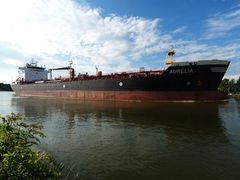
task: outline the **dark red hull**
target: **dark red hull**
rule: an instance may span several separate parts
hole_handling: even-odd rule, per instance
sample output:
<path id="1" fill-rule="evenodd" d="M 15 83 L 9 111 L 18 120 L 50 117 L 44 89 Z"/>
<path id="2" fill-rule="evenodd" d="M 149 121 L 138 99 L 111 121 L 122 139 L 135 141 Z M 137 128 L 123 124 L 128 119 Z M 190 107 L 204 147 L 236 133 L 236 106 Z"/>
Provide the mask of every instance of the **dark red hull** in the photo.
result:
<path id="1" fill-rule="evenodd" d="M 219 100 L 223 100 L 228 98 L 228 95 L 225 94 L 218 91 L 162 91 L 92 91 L 70 90 L 72 91 L 64 90 L 59 90 L 57 91 L 18 91 L 17 90 L 16 95 L 23 96 L 36 96 L 53 97 L 76 98 L 84 100 L 107 100 L 116 101 L 114 100 L 121 101 L 190 101 Z"/>

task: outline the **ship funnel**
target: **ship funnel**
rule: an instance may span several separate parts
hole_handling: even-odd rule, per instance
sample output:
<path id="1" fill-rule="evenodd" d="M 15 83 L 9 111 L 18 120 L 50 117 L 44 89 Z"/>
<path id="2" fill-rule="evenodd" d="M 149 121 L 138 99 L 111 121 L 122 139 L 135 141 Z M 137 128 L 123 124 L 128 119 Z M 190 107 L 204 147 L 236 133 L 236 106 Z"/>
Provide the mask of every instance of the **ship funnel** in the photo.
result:
<path id="1" fill-rule="evenodd" d="M 174 60 L 174 58 L 175 52 L 173 48 L 171 48 L 171 49 L 167 51 L 166 58 L 166 59 L 165 63 L 168 65 L 173 64 Z"/>

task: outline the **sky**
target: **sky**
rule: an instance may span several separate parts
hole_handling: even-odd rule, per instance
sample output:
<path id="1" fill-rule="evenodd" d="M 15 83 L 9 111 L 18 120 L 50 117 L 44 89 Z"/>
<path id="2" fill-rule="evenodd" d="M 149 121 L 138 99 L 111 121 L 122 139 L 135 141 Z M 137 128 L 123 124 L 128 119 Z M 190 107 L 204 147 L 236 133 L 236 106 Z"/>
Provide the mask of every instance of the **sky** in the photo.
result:
<path id="1" fill-rule="evenodd" d="M 176 52 L 175 61 L 190 61 L 214 59 L 230 60 L 231 63 L 225 77 L 230 78 L 236 78 L 240 76 L 240 0 L 169 0 L 167 1 L 159 0 L 46 0 L 10 0 L 6 1 L 0 1 L 0 82 L 9 83 L 13 82 L 18 76 L 18 67 L 23 66 L 33 58 L 38 64 L 47 68 L 52 68 L 68 66 L 71 59 L 77 74 L 87 72 L 92 75 L 95 71 L 95 67 L 98 67 L 104 74 L 125 71 L 132 71 L 137 70 L 141 67 L 145 67 L 145 69 L 162 69 L 168 67 L 165 65 L 166 51 L 173 46 Z M 67 72 L 57 72 L 63 74 Z M 60 75 L 56 73 L 55 76 Z"/>

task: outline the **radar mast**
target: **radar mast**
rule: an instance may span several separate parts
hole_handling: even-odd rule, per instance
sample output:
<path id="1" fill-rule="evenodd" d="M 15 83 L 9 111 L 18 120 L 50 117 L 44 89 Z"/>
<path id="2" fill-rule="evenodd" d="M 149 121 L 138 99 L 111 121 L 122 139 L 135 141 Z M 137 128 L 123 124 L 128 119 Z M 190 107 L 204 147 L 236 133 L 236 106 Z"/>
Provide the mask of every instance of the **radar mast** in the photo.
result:
<path id="1" fill-rule="evenodd" d="M 167 52 L 166 57 L 166 61 L 164 62 L 168 65 L 170 65 L 174 63 L 174 59 L 175 51 L 173 47 L 171 47 Z"/>

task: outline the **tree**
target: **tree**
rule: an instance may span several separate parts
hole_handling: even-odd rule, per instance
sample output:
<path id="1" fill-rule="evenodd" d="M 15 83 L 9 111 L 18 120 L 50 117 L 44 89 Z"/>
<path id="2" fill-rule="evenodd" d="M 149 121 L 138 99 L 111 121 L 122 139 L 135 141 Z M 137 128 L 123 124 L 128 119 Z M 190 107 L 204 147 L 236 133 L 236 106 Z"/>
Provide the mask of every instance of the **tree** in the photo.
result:
<path id="1" fill-rule="evenodd" d="M 23 117 L 18 114 L 13 113 L 5 117 L 0 117 L 0 175 L 0 179 L 41 179 L 52 178 L 50 179 L 58 178 L 62 176 L 61 172 L 63 168 L 63 164 L 58 164 L 50 155 L 44 152 L 36 151 L 38 152 L 32 150 L 32 146 L 39 144 L 40 141 L 37 136 L 44 137 L 44 135 L 41 131 L 42 127 L 38 125 L 29 125 L 23 122 Z"/>
<path id="2" fill-rule="evenodd" d="M 228 89 L 230 93 L 236 93 L 236 90 L 235 81 L 236 80 L 232 79 L 228 82 Z"/>
<path id="3" fill-rule="evenodd" d="M 236 82 L 236 93 L 238 93 L 239 95 L 240 91 L 240 76 Z"/>
<path id="4" fill-rule="evenodd" d="M 229 79 L 231 80 L 225 78 L 225 79 L 222 80 L 220 84 L 218 89 L 223 92 L 225 93 L 229 93 L 238 94 L 240 93 L 240 76 L 237 81 L 233 79 Z"/>
<path id="5" fill-rule="evenodd" d="M 219 90 L 225 93 L 229 93 L 229 79 L 226 79 L 226 78 L 222 80 L 219 86 Z"/>

